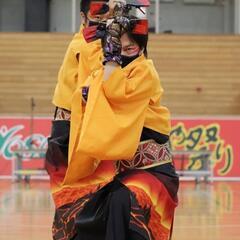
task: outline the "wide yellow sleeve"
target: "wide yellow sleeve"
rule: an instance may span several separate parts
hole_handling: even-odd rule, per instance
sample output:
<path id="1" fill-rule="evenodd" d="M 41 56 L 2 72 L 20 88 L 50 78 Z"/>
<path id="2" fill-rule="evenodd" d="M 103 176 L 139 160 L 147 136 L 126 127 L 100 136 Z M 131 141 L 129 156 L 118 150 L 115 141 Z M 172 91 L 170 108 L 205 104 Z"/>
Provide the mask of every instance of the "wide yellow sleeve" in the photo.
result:
<path id="1" fill-rule="evenodd" d="M 53 98 L 53 104 L 56 106 L 69 110 L 71 110 L 71 101 L 73 93 L 76 89 L 77 83 L 77 79 L 78 73 L 77 75 L 78 65 L 78 61 L 76 56 L 72 50 L 70 46 L 65 55 L 63 63 L 59 71 L 58 76 L 58 81 L 55 90 Z"/>
<path id="2" fill-rule="evenodd" d="M 70 133 L 69 145 L 68 158 L 68 167 L 62 185 L 66 187 L 66 186 L 70 186 L 79 185 L 82 181 L 82 179 L 91 175 L 96 169 L 100 161 L 76 150 L 77 146 L 81 143 L 79 142 L 81 131 L 82 126 L 83 120 L 82 122 L 84 112 L 84 108 L 82 105 L 82 97 L 81 90 L 77 89 L 73 95 L 72 108 L 71 116 Z"/>
<path id="3" fill-rule="evenodd" d="M 142 64 L 131 64 L 132 68 L 123 69 L 119 67 L 115 69 L 107 81 L 103 81 L 103 69 L 94 72 L 87 81 L 90 85 L 87 105 L 83 107 L 81 97 L 81 88 L 77 89 L 74 95 L 72 104 L 71 125 L 69 151 L 69 159 L 67 172 L 64 180 L 63 185 L 67 186 L 75 184 L 81 179 L 91 175 L 95 170 L 101 160 L 108 160 L 131 159 L 135 153 L 139 143 L 142 130 L 149 101 L 152 94 L 152 84 L 153 78 L 144 60 Z"/>
<path id="4" fill-rule="evenodd" d="M 91 85 L 90 89 L 88 102 L 84 116 L 79 143 L 77 150 L 78 151 L 100 160 L 108 160 L 131 159 L 135 153 L 139 143 L 142 130 L 144 123 L 146 110 L 149 102 L 152 91 L 152 80 L 147 69 L 136 68 L 129 76 L 119 67 L 112 74 L 108 80 L 103 82 L 103 70 L 94 80 L 95 84 Z"/>
<path id="5" fill-rule="evenodd" d="M 58 79 L 54 94 L 52 101 L 54 105 L 68 110 L 71 110 L 71 101 L 73 94 L 75 91 L 77 87 L 78 77 L 78 73 L 79 57 L 82 47 L 84 40 L 82 32 L 82 27 L 81 25 L 79 33 L 75 34 L 67 49 L 66 53 L 64 57 L 63 62 L 58 73 Z"/>
<path id="6" fill-rule="evenodd" d="M 146 117 L 145 121 L 144 126 L 151 129 L 163 134 L 168 135 L 170 134 L 171 129 L 170 112 L 168 108 L 163 105 L 162 104 L 162 100 L 164 91 L 160 80 L 157 72 L 151 60 L 148 60 L 149 64 L 153 66 L 152 68 L 152 72 L 154 76 L 153 87 L 154 91 L 152 96 L 151 97 L 147 111 Z"/>

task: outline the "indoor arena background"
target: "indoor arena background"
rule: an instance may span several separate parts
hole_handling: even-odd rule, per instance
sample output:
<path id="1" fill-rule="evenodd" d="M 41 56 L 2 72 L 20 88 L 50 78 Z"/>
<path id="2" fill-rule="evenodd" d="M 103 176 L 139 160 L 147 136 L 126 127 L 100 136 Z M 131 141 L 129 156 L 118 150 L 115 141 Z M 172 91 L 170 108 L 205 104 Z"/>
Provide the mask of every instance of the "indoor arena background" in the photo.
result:
<path id="1" fill-rule="evenodd" d="M 172 116 L 172 128 L 171 139 L 174 161 L 181 179 L 179 194 L 179 202 L 174 223 L 173 240 L 238 240 L 240 235 L 240 81 L 240 0 L 156 0 L 152 2 L 147 14 L 150 23 L 149 58 L 152 58 L 160 76 L 164 90 L 163 104 L 170 109 Z M 54 208 L 49 189 L 48 177 L 43 169 L 45 153 L 54 110 L 51 100 L 56 83 L 58 70 L 62 62 L 67 47 L 73 35 L 79 28 L 79 0 L 0 0 L 0 240 L 34 240 L 51 239 L 51 225 L 54 212 Z"/>

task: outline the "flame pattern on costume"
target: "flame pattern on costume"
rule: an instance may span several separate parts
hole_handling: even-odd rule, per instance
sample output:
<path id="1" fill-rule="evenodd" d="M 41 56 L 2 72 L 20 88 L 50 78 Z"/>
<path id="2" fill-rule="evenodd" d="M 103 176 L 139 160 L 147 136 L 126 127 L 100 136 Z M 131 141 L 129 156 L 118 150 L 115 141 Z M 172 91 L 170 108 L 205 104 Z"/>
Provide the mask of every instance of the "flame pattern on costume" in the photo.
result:
<path id="1" fill-rule="evenodd" d="M 130 228 L 131 229 L 138 232 L 142 235 L 149 240 L 168 240 L 170 235 L 174 216 L 174 211 L 177 205 L 177 199 L 176 195 L 177 189 L 177 184 L 167 186 L 163 184 L 163 182 L 167 183 L 168 177 L 163 175 L 159 175 L 157 177 L 143 170 L 137 170 L 126 176 L 123 180 L 123 183 L 127 186 L 133 195 L 136 200 L 135 203 L 132 199 L 131 215 Z M 162 181 L 158 178 L 166 178 Z M 139 212 L 141 213 L 139 216 Z"/>
<path id="2" fill-rule="evenodd" d="M 171 233 L 175 207 L 177 206 L 177 199 L 176 195 L 177 189 L 177 184 L 167 186 L 168 176 L 160 175 L 156 176 L 144 170 L 133 170 L 122 179 L 122 183 L 129 189 L 131 196 L 131 208 L 129 229 L 137 232 L 148 240 L 168 240 Z M 93 185 L 80 189 L 67 188 L 55 194 L 55 202 L 57 207 L 53 227 L 53 239 L 71 239 L 76 234 L 75 223 L 76 214 L 84 207 L 84 205 L 94 192 L 105 184 L 100 185 Z"/>

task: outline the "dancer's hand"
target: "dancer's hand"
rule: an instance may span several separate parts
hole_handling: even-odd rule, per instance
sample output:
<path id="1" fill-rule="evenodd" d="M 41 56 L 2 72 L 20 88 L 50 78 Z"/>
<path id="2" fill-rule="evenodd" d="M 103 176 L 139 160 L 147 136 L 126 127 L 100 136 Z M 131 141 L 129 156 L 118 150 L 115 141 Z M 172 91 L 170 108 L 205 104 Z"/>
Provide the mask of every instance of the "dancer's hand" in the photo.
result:
<path id="1" fill-rule="evenodd" d="M 122 16 L 120 17 L 116 17 L 115 19 L 111 20 L 108 21 L 105 36 L 103 40 L 104 63 L 109 62 L 115 62 L 121 65 L 121 47 L 122 49 L 121 42 L 121 38 L 122 34 L 129 30 L 130 22 L 128 18 Z"/>
<path id="2" fill-rule="evenodd" d="M 108 62 L 115 62 L 119 64 L 121 64 L 121 40 L 120 42 L 121 34 L 121 25 L 113 20 L 110 24 L 108 20 L 108 23 L 105 35 L 103 41 L 103 46 L 104 60 L 104 64 Z"/>

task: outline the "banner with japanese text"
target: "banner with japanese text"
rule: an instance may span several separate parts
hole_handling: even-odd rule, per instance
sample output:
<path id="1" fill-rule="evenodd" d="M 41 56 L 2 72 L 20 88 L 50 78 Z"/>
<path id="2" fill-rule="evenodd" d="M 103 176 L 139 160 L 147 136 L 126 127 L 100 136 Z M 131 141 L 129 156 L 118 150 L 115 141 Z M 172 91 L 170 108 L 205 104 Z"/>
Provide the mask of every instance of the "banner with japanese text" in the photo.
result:
<path id="1" fill-rule="evenodd" d="M 175 161 L 177 169 L 184 168 L 183 170 L 190 170 L 194 171 L 201 170 L 206 170 L 206 166 L 205 161 L 209 159 L 209 164 L 208 168 L 212 170 L 214 177 L 232 177 L 230 178 L 240 177 L 240 143 L 239 139 L 240 129 L 240 118 L 210 119 L 186 119 L 174 119 L 172 122 L 171 143 L 173 152 L 178 150 L 190 152 L 185 162 L 184 166 L 177 161 Z"/>
<path id="2" fill-rule="evenodd" d="M 240 118 L 198 118 L 181 118 L 172 120 L 171 144 L 174 155 L 181 155 L 180 159 L 176 157 L 175 162 L 177 169 L 192 171 L 202 170 L 206 169 L 206 165 L 205 161 L 209 161 L 207 167 L 213 171 L 213 177 L 240 177 Z M 49 136 L 51 128 L 51 122 L 50 118 L 36 118 L 32 121 L 28 118 L 14 118 L 0 117 L 0 176 L 12 176 L 12 164 L 13 160 L 16 156 L 16 151 L 20 149 L 47 149 L 47 137 Z M 31 169 L 39 169 L 44 167 L 44 154 L 37 152 L 25 153 L 24 158 L 24 167 Z M 182 163 L 182 155 L 186 159 Z"/>

